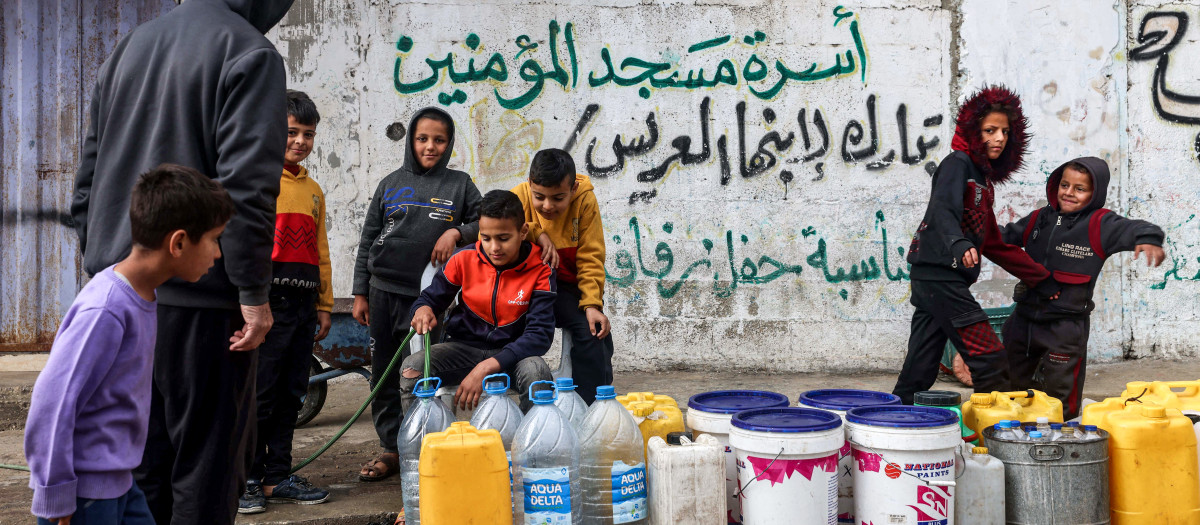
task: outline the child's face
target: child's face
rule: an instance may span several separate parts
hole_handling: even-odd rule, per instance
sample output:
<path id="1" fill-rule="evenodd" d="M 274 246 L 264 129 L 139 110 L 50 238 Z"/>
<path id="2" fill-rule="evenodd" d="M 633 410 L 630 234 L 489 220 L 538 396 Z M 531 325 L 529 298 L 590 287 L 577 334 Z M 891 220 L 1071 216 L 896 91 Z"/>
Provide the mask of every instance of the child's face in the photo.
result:
<path id="1" fill-rule="evenodd" d="M 294 116 L 288 115 L 288 133 L 287 144 L 285 154 L 285 164 L 298 164 L 306 158 L 311 152 L 315 136 L 315 126 L 302 124 L 298 122 Z"/>
<path id="2" fill-rule="evenodd" d="M 1058 188 L 1058 198 L 1060 213 L 1073 213 L 1081 210 L 1089 203 L 1093 195 L 1093 187 L 1091 177 L 1087 174 L 1071 168 L 1066 168 L 1063 173 Z"/>
<path id="3" fill-rule="evenodd" d="M 221 250 L 219 244 L 219 238 L 225 228 L 224 224 L 203 234 L 198 242 L 194 242 L 184 234 L 178 241 L 172 240 L 171 252 L 178 264 L 177 276 L 189 282 L 195 282 L 202 278 L 221 256 Z"/>
<path id="4" fill-rule="evenodd" d="M 514 220 L 503 218 L 495 218 L 483 216 L 479 220 L 479 237 L 484 251 L 494 266 L 503 266 L 513 263 L 520 254 L 521 244 L 528 232 L 528 225 L 524 223 L 518 225 Z"/>
<path id="5" fill-rule="evenodd" d="M 533 208 L 544 218 L 552 221 L 560 217 L 568 208 L 577 187 L 577 182 L 573 176 L 568 176 L 557 186 L 542 186 L 530 181 L 530 187 L 533 199 Z"/>
<path id="6" fill-rule="evenodd" d="M 995 160 L 1002 154 L 1008 140 L 1010 129 L 1008 117 L 1004 112 L 992 112 L 983 118 L 981 125 L 982 140 L 984 141 L 986 154 L 990 160 Z"/>
<path id="7" fill-rule="evenodd" d="M 413 134 L 413 152 L 417 157 L 418 165 L 427 170 L 435 166 L 445 153 L 449 142 L 449 131 L 446 125 L 439 121 L 428 118 L 420 118 L 416 124 Z"/>

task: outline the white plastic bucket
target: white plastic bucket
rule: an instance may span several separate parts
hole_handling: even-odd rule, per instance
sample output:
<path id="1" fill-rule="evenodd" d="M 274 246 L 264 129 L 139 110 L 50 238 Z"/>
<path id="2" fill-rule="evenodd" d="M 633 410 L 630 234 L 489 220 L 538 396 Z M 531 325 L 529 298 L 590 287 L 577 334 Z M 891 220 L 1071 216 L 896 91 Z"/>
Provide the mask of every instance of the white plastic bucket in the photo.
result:
<path id="1" fill-rule="evenodd" d="M 837 520 L 838 452 L 844 442 L 843 422 L 838 415 L 822 410 L 787 407 L 749 410 L 736 414 L 731 421 L 730 440 L 736 459 L 744 525 L 770 525 L 784 523 L 811 525 L 835 525 Z"/>
<path id="2" fill-rule="evenodd" d="M 738 486 L 738 475 L 734 455 L 729 443 L 730 421 L 734 414 L 748 409 L 787 407 L 789 403 L 787 396 L 773 392 L 753 390 L 723 390 L 702 393 L 694 395 L 689 399 L 686 420 L 687 425 L 696 434 L 708 434 L 717 439 L 724 448 L 726 471 L 725 483 L 726 511 L 727 524 L 738 524 L 742 523 L 740 502 L 737 496 Z"/>
<path id="3" fill-rule="evenodd" d="M 954 512 L 955 450 L 962 441 L 957 415 L 951 411 L 934 407 L 900 406 L 881 406 L 851 409 L 847 414 L 847 425 L 855 467 L 853 479 L 855 515 L 859 523 L 926 525 L 952 525 Z"/>

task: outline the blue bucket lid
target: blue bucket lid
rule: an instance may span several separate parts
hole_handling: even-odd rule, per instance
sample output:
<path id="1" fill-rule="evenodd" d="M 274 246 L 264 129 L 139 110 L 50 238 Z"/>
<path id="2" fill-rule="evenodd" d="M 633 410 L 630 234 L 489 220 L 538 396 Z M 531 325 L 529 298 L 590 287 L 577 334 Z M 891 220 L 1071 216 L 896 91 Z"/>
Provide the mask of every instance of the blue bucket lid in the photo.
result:
<path id="1" fill-rule="evenodd" d="M 741 411 L 734 415 L 731 421 L 732 426 L 747 430 L 765 432 L 790 433 L 812 432 L 823 431 L 837 428 L 842 425 L 842 419 L 836 414 L 818 409 L 790 407 L 775 407 Z"/>
<path id="2" fill-rule="evenodd" d="M 774 392 L 754 390 L 719 390 L 693 395 L 688 402 L 688 408 L 709 413 L 732 414 L 751 409 L 781 407 L 787 407 L 789 403 L 787 396 Z"/>
<path id="3" fill-rule="evenodd" d="M 934 407 L 895 405 L 856 407 L 847 412 L 847 420 L 851 422 L 873 426 L 900 428 L 931 428 L 957 424 L 959 420 L 957 414 L 950 410 Z"/>
<path id="4" fill-rule="evenodd" d="M 843 389 L 821 389 L 804 392 L 799 397 L 799 404 L 827 410 L 847 411 L 851 409 L 865 406 L 900 405 L 901 401 L 899 397 L 889 393 L 865 390 Z"/>

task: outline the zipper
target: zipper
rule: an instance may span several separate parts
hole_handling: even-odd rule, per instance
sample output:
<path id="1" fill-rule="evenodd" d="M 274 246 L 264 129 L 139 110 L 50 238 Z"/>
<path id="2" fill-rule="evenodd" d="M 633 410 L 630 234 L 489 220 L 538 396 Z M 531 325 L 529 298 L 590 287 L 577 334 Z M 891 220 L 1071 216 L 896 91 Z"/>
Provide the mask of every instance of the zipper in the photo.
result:
<path id="1" fill-rule="evenodd" d="M 497 268 L 494 287 L 492 297 L 492 304 L 493 332 L 498 326 L 498 317 L 496 311 L 498 293 L 501 275 L 501 271 Z"/>
<path id="2" fill-rule="evenodd" d="M 1050 252 L 1053 246 L 1053 237 L 1057 227 L 1061 225 L 1062 216 L 1060 215 L 1056 217 L 1056 224 L 1052 228 L 1046 240 L 1047 243 L 1044 254 L 1043 265 L 1049 262 Z"/>

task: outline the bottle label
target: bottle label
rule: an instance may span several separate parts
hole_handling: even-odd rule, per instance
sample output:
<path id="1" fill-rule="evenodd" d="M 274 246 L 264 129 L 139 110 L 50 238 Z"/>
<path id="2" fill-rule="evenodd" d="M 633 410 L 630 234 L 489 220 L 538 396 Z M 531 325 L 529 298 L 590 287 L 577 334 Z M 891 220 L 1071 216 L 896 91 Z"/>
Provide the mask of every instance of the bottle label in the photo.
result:
<path id="1" fill-rule="evenodd" d="M 524 492 L 524 525 L 571 525 L 571 497 L 569 473 L 567 466 L 554 468 L 524 468 L 522 472 Z"/>
<path id="2" fill-rule="evenodd" d="M 629 465 L 619 460 L 613 463 L 612 476 L 613 524 L 629 523 L 645 519 L 648 515 L 645 462 Z"/>

